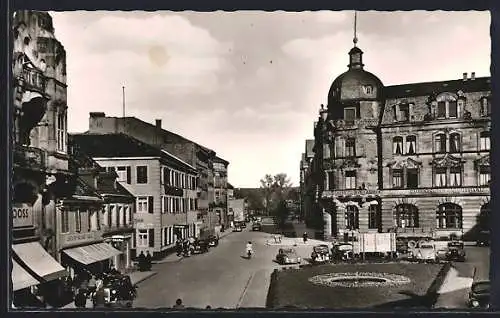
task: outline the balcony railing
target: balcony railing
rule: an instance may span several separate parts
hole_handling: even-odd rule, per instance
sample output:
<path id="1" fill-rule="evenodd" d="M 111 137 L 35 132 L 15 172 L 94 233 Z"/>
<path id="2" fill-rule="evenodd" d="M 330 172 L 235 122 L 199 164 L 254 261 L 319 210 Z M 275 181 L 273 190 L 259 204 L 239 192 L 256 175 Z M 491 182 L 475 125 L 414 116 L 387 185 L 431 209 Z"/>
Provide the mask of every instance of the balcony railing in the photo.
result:
<path id="1" fill-rule="evenodd" d="M 101 225 L 101 229 L 103 233 L 111 233 L 127 231 L 133 229 L 133 224 L 131 223 L 129 224 L 124 224 L 116 225 L 116 224 L 109 226 L 105 225 Z"/>
<path id="2" fill-rule="evenodd" d="M 46 164 L 45 163 L 45 153 L 42 149 L 31 147 L 19 145 L 15 145 L 14 150 L 14 165 L 25 168 L 41 170 L 45 169 Z"/>
<path id="3" fill-rule="evenodd" d="M 46 78 L 41 71 L 38 70 L 33 68 L 23 67 L 22 76 L 23 83 L 24 85 L 27 90 L 36 91 L 44 95 L 46 86 L 47 80 Z"/>

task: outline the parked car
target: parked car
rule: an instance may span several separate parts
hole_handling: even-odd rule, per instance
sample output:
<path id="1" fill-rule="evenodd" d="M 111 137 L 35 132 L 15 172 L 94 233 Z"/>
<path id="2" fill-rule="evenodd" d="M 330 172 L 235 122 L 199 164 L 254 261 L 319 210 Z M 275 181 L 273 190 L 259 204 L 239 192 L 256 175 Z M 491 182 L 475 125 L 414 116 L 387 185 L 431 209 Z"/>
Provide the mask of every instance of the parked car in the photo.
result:
<path id="1" fill-rule="evenodd" d="M 311 262 L 314 264 L 326 263 L 330 261 L 331 259 L 330 250 L 328 245 L 324 244 L 320 244 L 313 247 L 313 250 L 311 254 Z"/>
<path id="2" fill-rule="evenodd" d="M 241 222 L 240 225 L 242 228 L 246 228 L 246 222 Z"/>
<path id="3" fill-rule="evenodd" d="M 253 223 L 252 226 L 252 231 L 261 231 L 262 227 L 260 223 L 256 222 L 257 223 Z"/>
<path id="4" fill-rule="evenodd" d="M 456 261 L 461 261 L 461 262 L 465 261 L 466 255 L 464 248 L 464 243 L 460 241 L 452 241 L 448 243 L 448 249 L 446 252 L 446 260 L 451 261 L 455 260 Z"/>
<path id="5" fill-rule="evenodd" d="M 233 232 L 242 232 L 242 228 L 238 225 L 233 228 Z"/>
<path id="6" fill-rule="evenodd" d="M 472 284 L 468 302 L 470 308 L 484 309 L 488 309 L 490 306 L 490 281 L 479 281 Z"/>
<path id="7" fill-rule="evenodd" d="M 345 261 L 354 258 L 354 249 L 353 244 L 349 243 L 337 243 L 333 245 L 332 250 L 332 260 L 341 260 Z"/>
<path id="8" fill-rule="evenodd" d="M 219 240 L 218 236 L 212 235 L 211 235 L 207 237 L 208 244 L 209 247 L 214 247 L 218 245 L 219 241 Z"/>
<path id="9" fill-rule="evenodd" d="M 431 242 L 420 242 L 417 247 L 411 250 L 410 251 L 411 258 L 412 258 L 419 261 L 430 262 L 435 262 L 437 258 L 437 255 L 435 247 Z"/>
<path id="10" fill-rule="evenodd" d="M 478 235 L 478 240 L 477 238 L 476 245 L 479 246 L 489 246 L 490 244 L 490 231 L 481 231 Z"/>
<path id="11" fill-rule="evenodd" d="M 291 264 L 296 264 L 301 262 L 301 259 L 297 254 L 296 250 L 292 248 L 280 248 L 276 257 L 276 261 L 280 264 L 282 265 Z"/>
<path id="12" fill-rule="evenodd" d="M 195 254 L 200 254 L 208 252 L 209 248 L 209 244 L 208 240 L 204 239 L 200 239 L 196 241 L 195 241 L 193 245 L 193 249 L 192 253 Z"/>

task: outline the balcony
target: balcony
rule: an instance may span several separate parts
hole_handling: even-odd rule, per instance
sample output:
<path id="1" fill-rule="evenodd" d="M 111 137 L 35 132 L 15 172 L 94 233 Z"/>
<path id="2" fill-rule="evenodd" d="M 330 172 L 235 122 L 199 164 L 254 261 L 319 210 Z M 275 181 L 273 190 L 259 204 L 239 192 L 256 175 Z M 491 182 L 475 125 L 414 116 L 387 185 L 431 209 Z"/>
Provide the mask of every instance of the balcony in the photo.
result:
<path id="1" fill-rule="evenodd" d="M 46 86 L 47 80 L 41 71 L 35 68 L 30 68 L 25 65 L 23 68 L 21 78 L 22 85 L 26 90 L 30 91 L 34 91 L 44 95 Z"/>
<path id="2" fill-rule="evenodd" d="M 110 235 L 120 233 L 127 233 L 132 231 L 133 229 L 133 224 L 131 223 L 129 224 L 121 224 L 118 226 L 115 224 L 114 224 L 110 226 L 101 226 L 101 229 L 103 233 L 103 235 Z"/>
<path id="3" fill-rule="evenodd" d="M 20 167 L 33 170 L 45 170 L 46 163 L 45 160 L 45 153 L 42 149 L 31 147 L 19 145 L 15 145 L 14 150 L 14 167 Z"/>

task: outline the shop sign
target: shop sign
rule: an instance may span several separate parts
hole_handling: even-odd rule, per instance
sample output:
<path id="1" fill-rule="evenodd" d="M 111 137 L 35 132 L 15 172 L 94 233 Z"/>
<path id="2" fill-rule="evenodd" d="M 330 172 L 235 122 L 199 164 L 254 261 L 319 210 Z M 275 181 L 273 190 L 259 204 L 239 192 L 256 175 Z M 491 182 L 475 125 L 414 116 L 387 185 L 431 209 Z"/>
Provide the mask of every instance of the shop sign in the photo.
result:
<path id="1" fill-rule="evenodd" d="M 26 204 L 14 204 L 13 208 L 12 209 L 13 227 L 15 228 L 20 227 L 27 227 L 34 226 L 33 215 L 33 209 L 32 205 Z"/>
<path id="2" fill-rule="evenodd" d="M 95 241 L 96 239 L 95 234 L 97 232 L 89 232 L 87 233 L 81 233 L 71 234 L 61 235 L 61 240 L 63 245 L 69 244 L 74 245 L 74 244 L 78 244 L 90 241 Z"/>

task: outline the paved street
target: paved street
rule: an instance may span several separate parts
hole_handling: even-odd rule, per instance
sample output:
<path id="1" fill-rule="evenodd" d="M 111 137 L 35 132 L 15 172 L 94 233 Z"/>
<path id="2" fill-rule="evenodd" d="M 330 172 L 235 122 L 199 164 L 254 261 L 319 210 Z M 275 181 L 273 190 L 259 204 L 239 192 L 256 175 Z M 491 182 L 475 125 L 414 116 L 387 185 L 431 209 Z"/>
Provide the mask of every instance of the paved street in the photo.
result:
<path id="1" fill-rule="evenodd" d="M 233 233 L 220 240 L 218 247 L 212 249 L 206 254 L 192 256 L 175 263 L 153 264 L 153 270 L 159 272 L 153 278 L 146 280 L 138 285 L 138 297 L 134 303 L 134 307 L 141 307 L 152 308 L 173 306 L 177 298 L 181 298 L 186 307 L 204 308 L 209 304 L 212 308 L 265 307 L 265 303 L 269 284 L 269 278 L 273 268 L 279 266 L 272 261 L 279 247 L 265 245 L 266 239 L 269 239 L 269 234 L 258 232 L 251 232 L 247 230 L 240 233 Z M 245 251 L 245 243 L 250 240 L 253 244 L 255 253 L 250 260 L 243 258 Z"/>

